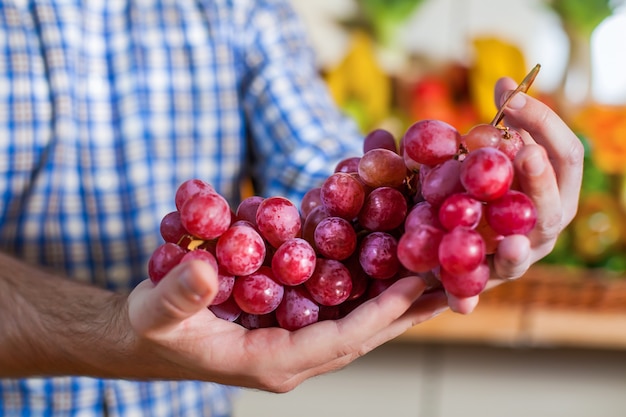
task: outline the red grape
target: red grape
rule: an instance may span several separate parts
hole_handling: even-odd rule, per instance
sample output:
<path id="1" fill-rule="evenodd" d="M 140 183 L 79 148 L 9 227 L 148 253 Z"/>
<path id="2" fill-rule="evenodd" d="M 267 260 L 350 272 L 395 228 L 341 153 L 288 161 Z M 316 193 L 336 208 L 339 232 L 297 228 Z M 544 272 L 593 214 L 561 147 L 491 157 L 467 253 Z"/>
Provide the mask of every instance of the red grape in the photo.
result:
<path id="1" fill-rule="evenodd" d="M 272 257 L 271 265 L 275 278 L 280 282 L 285 285 L 295 286 L 303 283 L 310 278 L 315 268 L 316 262 L 316 254 L 314 249 L 310 243 L 303 239 L 299 238 L 293 238 L 284 242 L 276 251 Z"/>
<path id="2" fill-rule="evenodd" d="M 361 157 L 358 168 L 358 175 L 365 184 L 372 187 L 379 187 L 386 186 L 396 188 L 402 186 L 408 174 L 408 171 L 404 161 L 403 157 L 394 152 L 387 149 L 377 148 L 369 151 Z"/>
<path id="3" fill-rule="evenodd" d="M 429 225 L 418 225 L 411 230 L 404 233 L 399 240 L 397 252 L 399 260 L 404 267 L 413 272 L 425 272 L 431 270 L 439 264 L 438 257 L 439 246 L 444 234 L 442 230 Z"/>
<path id="4" fill-rule="evenodd" d="M 463 143 L 468 151 L 472 151 L 484 147 L 498 147 L 502 137 L 502 131 L 498 128 L 490 124 L 478 124 L 471 128 L 462 138 Z"/>
<path id="5" fill-rule="evenodd" d="M 454 274 L 449 272 L 444 269 L 441 270 L 440 277 L 444 289 L 451 294 L 460 297 L 471 297 L 480 294 L 487 284 L 490 274 L 490 270 L 488 265 L 486 262 L 482 262 L 479 266 L 472 270 L 464 273 Z"/>
<path id="6" fill-rule="evenodd" d="M 452 126 L 442 121 L 436 120 L 421 120 L 411 125 L 404 134 L 403 141 L 404 151 L 413 160 L 421 164 L 434 166 L 452 158 L 457 154 L 461 138 L 460 133 Z"/>
<path id="7" fill-rule="evenodd" d="M 463 227 L 458 227 L 444 234 L 438 248 L 438 256 L 440 267 L 453 274 L 464 274 L 476 268 L 485 258 L 485 244 L 480 234 L 474 230 Z"/>
<path id="8" fill-rule="evenodd" d="M 263 202 L 264 198 L 260 196 L 250 196 L 240 202 L 235 213 L 237 219 L 247 221 L 255 227 L 256 227 L 256 215 L 259 205 Z"/>
<path id="9" fill-rule="evenodd" d="M 459 161 L 454 159 L 450 159 L 428 170 L 423 179 L 421 186 L 421 192 L 424 199 L 434 206 L 437 207 L 450 195 L 464 191 L 463 186 L 459 177 L 461 170 L 463 164 Z"/>
<path id="10" fill-rule="evenodd" d="M 283 242 L 291 238 L 299 237 L 301 232 L 301 219 L 299 211 L 293 203 L 284 197 L 270 197 L 265 199 L 258 207 L 256 215 L 256 223 L 259 231 L 264 238 L 275 248 L 279 247 Z"/>
<path id="11" fill-rule="evenodd" d="M 227 230 L 231 222 L 231 210 L 225 198 L 218 194 L 213 192 L 200 192 L 193 195 L 186 200 L 180 210 L 181 223 L 188 232 L 194 236 L 206 240 L 215 239 Z"/>
<path id="12" fill-rule="evenodd" d="M 400 265 L 397 255 L 398 242 L 394 237 L 387 233 L 383 232 L 372 232 L 363 238 L 359 248 L 359 261 L 365 273 L 374 278 L 383 279 L 387 279 L 392 277 L 398 272 Z"/>
<path id="13" fill-rule="evenodd" d="M 266 252 L 266 247 L 262 237 L 254 228 L 239 225 L 230 227 L 218 240 L 216 248 L 216 256 L 219 263 L 227 272 L 233 275 L 248 275 L 259 269 L 265 260 Z"/>
<path id="14" fill-rule="evenodd" d="M 366 198 L 358 217 L 358 221 L 361 226 L 372 231 L 388 231 L 396 228 L 402 224 L 406 216 L 408 208 L 407 202 L 405 197 L 399 190 L 389 187 L 379 187 L 370 192 Z"/>
<path id="15" fill-rule="evenodd" d="M 460 174 L 460 180 L 464 187 L 471 196 L 481 201 L 489 201 L 497 199 L 506 193 L 509 189 L 513 181 L 514 172 L 512 162 L 503 152 L 493 148 L 480 148 L 469 153 L 461 165 Z"/>
<path id="16" fill-rule="evenodd" d="M 487 204 L 486 211 L 486 219 L 490 226 L 498 233 L 502 235 L 519 234 L 528 234 L 535 226 L 537 219 L 537 213 L 533 201 L 525 194 L 519 191 L 513 190 L 509 190 L 505 195 Z"/>
<path id="17" fill-rule="evenodd" d="M 332 216 L 336 216 L 351 220 L 357 216 L 363 204 L 365 197 L 365 191 L 360 181 L 351 175 L 346 173 L 334 173 L 325 180 L 321 188 L 320 197 L 323 205 Z"/>
<path id="18" fill-rule="evenodd" d="M 303 219 L 307 219 L 306 218 L 312 210 L 318 206 L 322 205 L 321 198 L 321 187 L 315 187 L 305 193 L 301 201 L 300 206 L 300 212 Z"/>
<path id="19" fill-rule="evenodd" d="M 350 222 L 340 217 L 331 216 L 323 219 L 319 222 L 314 232 L 314 241 L 315 247 L 320 254 L 330 259 L 343 260 L 349 257 L 355 251 L 357 238 L 356 233 Z"/>
<path id="20" fill-rule="evenodd" d="M 232 294 L 235 301 L 242 311 L 252 314 L 266 314 L 275 310 L 283 299 L 284 289 L 283 285 L 277 282 L 270 267 L 262 266 L 255 272 L 249 275 L 237 277 L 234 284 Z"/>
<path id="21" fill-rule="evenodd" d="M 177 189 L 174 200 L 177 210 L 180 210 L 185 202 L 191 197 L 200 192 L 204 192 L 215 193 L 214 188 L 209 184 L 199 179 L 191 179 L 183 182 Z"/>
<path id="22" fill-rule="evenodd" d="M 314 323 L 318 321 L 320 308 L 318 304 L 314 302 L 304 288 L 300 287 L 289 287 L 285 288 L 284 296 L 275 313 L 278 324 L 285 329 L 293 331 Z"/>
<path id="23" fill-rule="evenodd" d="M 451 230 L 458 226 L 462 226 L 470 228 L 475 228 L 478 224 L 481 218 L 483 210 L 483 204 L 466 193 L 457 193 L 451 195 L 443 201 L 439 209 L 438 215 L 440 223 L 448 230 Z"/>
<path id="24" fill-rule="evenodd" d="M 166 242 L 179 243 L 181 239 L 187 232 L 183 226 L 180 219 L 180 213 L 176 210 L 165 215 L 162 219 L 160 225 L 160 231 L 161 235 Z"/>
<path id="25" fill-rule="evenodd" d="M 318 258 L 315 270 L 310 278 L 304 284 L 314 301 L 322 305 L 330 306 L 339 304 L 347 300 L 350 295 L 352 288 L 352 283 L 350 273 L 347 267 L 339 261 L 331 259 Z"/>
<path id="26" fill-rule="evenodd" d="M 397 145 L 394 136 L 388 131 L 384 129 L 379 128 L 372 131 L 367 134 L 364 139 L 363 144 L 363 154 L 366 154 L 369 150 L 374 149 L 380 148 L 390 150 L 397 154 Z"/>
<path id="27" fill-rule="evenodd" d="M 179 264 L 186 252 L 185 250 L 175 243 L 167 242 L 154 249 L 148 263 L 148 274 L 152 282 L 156 284 L 174 267 Z"/>

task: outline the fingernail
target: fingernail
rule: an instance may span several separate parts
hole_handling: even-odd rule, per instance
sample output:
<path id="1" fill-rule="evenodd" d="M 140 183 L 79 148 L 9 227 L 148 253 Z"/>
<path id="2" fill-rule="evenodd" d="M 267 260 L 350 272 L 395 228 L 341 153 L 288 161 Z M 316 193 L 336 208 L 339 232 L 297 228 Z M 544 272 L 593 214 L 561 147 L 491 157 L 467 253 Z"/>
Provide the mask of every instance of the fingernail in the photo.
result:
<path id="1" fill-rule="evenodd" d="M 545 163 L 543 159 L 539 153 L 534 153 L 524 160 L 524 164 L 523 165 L 524 171 L 527 175 L 534 176 L 538 176 L 542 174 L 545 168 Z"/>
<path id="2" fill-rule="evenodd" d="M 185 267 L 180 273 L 179 277 L 179 281 L 184 288 L 195 297 L 199 299 L 204 298 L 210 292 L 210 288 L 204 284 L 202 280 L 196 278 L 191 272 L 189 267 Z"/>
<path id="3" fill-rule="evenodd" d="M 511 99 L 507 105 L 508 108 L 516 110 L 521 109 L 525 106 L 526 102 L 526 98 L 525 94 L 520 92 L 520 93 L 515 94 Z"/>

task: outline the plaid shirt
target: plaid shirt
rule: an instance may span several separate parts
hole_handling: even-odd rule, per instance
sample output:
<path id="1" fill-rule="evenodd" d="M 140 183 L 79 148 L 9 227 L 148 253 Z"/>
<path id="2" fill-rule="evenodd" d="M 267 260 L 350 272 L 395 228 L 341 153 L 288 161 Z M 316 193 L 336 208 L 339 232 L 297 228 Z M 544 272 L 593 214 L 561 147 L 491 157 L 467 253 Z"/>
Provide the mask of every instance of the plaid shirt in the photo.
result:
<path id="1" fill-rule="evenodd" d="M 260 195 L 283 195 L 297 202 L 303 193 L 328 175 L 340 158 L 361 153 L 361 140 L 355 126 L 338 113 L 317 74 L 314 59 L 300 25 L 289 5 L 277 0 L 136 0 L 17 0 L 0 2 L 0 249 L 32 263 L 52 267 L 74 279 L 125 292 L 145 278 L 147 259 L 161 240 L 159 233 L 160 218 L 174 209 L 175 188 L 184 180 L 196 177 L 208 181 L 234 205 L 238 200 L 239 179 L 248 174 L 255 178 Z M 192 382 L 139 382 L 63 377 L 0 381 L 0 415 L 140 416 L 229 415 L 229 389 L 215 384 Z"/>

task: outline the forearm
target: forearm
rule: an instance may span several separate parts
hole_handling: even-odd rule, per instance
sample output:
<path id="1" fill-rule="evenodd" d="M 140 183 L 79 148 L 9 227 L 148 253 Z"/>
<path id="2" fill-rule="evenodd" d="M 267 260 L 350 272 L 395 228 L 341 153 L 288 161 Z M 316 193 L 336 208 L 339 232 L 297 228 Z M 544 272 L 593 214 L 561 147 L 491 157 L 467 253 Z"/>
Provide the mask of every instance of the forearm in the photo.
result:
<path id="1" fill-rule="evenodd" d="M 80 375 L 109 376 L 121 367 L 133 345 L 132 335 L 128 328 L 125 310 L 125 296 L 57 277 L 0 253 L 0 377 L 17 377 L 41 375 Z"/>

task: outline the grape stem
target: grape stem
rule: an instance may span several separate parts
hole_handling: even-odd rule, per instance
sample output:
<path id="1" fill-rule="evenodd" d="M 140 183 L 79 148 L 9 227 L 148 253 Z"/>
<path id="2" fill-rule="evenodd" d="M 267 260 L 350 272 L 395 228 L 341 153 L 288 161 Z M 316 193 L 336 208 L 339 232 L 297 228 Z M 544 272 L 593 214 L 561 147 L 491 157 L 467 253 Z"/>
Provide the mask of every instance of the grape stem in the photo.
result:
<path id="1" fill-rule="evenodd" d="M 522 92 L 527 92 L 530 87 L 535 79 L 541 67 L 541 64 L 536 64 L 533 68 L 525 77 L 522 81 L 517 87 L 508 97 L 503 104 L 500 109 L 496 114 L 493 120 L 492 119 L 491 125 L 497 127 L 505 116 L 504 111 L 507 105 L 510 101 L 517 93 Z"/>

